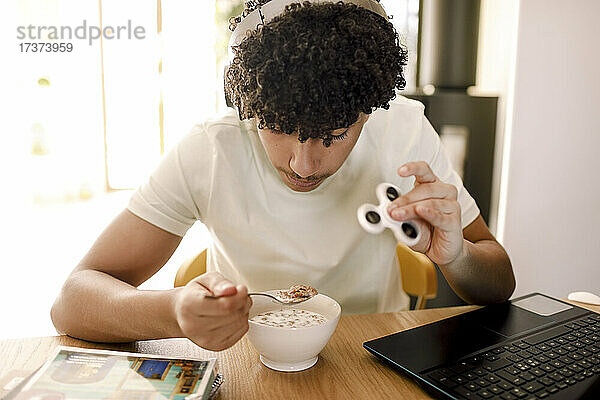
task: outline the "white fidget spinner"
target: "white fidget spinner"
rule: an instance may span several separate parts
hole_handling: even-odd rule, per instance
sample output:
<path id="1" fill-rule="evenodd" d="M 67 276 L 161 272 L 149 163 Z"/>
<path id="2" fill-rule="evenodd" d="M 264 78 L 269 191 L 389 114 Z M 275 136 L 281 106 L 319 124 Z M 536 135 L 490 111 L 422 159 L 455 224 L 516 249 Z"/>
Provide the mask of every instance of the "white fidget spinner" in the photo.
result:
<path id="1" fill-rule="evenodd" d="M 361 226 L 368 232 L 372 234 L 379 234 L 386 228 L 391 229 L 398 241 L 408 246 L 413 246 L 419 242 L 421 235 L 415 223 L 411 221 L 397 221 L 392 219 L 387 210 L 389 204 L 400 196 L 400 191 L 398 187 L 389 183 L 380 183 L 376 189 L 376 195 L 380 205 L 364 204 L 358 208 L 357 213 L 358 220 Z"/>

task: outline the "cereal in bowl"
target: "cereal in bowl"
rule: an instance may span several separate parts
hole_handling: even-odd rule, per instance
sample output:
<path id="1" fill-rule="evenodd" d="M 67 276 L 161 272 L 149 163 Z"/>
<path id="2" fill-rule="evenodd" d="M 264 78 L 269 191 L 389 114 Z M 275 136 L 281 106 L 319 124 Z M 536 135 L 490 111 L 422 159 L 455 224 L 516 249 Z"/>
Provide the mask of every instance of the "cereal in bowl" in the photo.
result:
<path id="1" fill-rule="evenodd" d="M 250 319 L 250 321 L 260 324 L 277 327 L 290 328 L 296 328 L 307 327 L 321 324 L 326 322 L 327 320 L 324 316 L 318 313 L 300 309 L 293 308 L 289 309 L 283 309 L 272 311 L 268 311 L 260 313 Z"/>

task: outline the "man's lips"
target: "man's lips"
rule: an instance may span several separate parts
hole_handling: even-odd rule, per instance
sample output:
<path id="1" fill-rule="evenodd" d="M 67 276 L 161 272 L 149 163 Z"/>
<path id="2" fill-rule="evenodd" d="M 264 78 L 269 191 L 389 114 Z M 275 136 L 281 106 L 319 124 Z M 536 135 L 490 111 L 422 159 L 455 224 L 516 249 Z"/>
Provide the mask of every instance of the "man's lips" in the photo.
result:
<path id="1" fill-rule="evenodd" d="M 288 174 L 286 174 L 287 177 L 290 182 L 299 187 L 301 187 L 306 188 L 315 186 L 319 184 L 322 180 L 322 178 L 317 179 L 313 180 L 300 180 L 295 178 Z"/>

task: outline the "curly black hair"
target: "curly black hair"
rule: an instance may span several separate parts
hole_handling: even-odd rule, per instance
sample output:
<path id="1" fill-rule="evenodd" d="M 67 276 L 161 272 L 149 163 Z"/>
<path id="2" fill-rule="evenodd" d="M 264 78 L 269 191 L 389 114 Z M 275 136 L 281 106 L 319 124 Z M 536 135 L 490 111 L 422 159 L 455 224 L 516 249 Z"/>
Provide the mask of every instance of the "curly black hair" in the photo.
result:
<path id="1" fill-rule="evenodd" d="M 238 109 L 240 119 L 256 118 L 260 129 L 267 128 L 289 134 L 298 134 L 301 143 L 311 138 L 321 138 L 325 147 L 332 143 L 332 131 L 350 126 L 358 120 L 360 112 L 369 114 L 378 108 L 388 109 L 390 100 L 395 99 L 395 89 L 402 89 L 407 85 L 402 71 L 407 62 L 407 50 L 400 42 L 398 33 L 390 22 L 375 13 L 353 4 L 340 3 L 295 3 L 287 6 L 285 12 L 249 33 L 239 45 L 232 48 L 234 56 L 225 74 L 225 91 L 229 99 Z"/>

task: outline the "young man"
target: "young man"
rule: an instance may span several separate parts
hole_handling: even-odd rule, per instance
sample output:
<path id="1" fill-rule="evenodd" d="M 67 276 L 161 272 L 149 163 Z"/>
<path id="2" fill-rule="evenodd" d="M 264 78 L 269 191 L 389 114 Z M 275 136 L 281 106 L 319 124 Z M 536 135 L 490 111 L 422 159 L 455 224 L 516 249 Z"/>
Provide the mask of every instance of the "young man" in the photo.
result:
<path id="1" fill-rule="evenodd" d="M 133 196 L 129 205 L 103 233 L 69 277 L 51 312 L 56 329 L 73 336 L 96 341 L 121 341 L 185 336 L 206 349 L 221 350 L 233 345 L 248 330 L 249 288 L 256 291 L 287 287 L 297 283 L 309 284 L 339 301 L 345 313 L 397 311 L 408 307 L 407 295 L 402 292 L 395 253 L 396 241 L 390 231 L 370 236 L 359 225 L 355 212 L 362 203 L 375 202 L 375 187 L 383 181 L 399 185 L 403 194 L 387 210 L 396 221 L 414 220 L 423 228 L 423 240 L 414 247 L 438 264 L 453 289 L 466 301 L 479 304 L 507 300 L 515 286 L 510 259 L 488 230 L 475 203 L 454 172 L 434 130 L 424 116 L 422 104 L 396 96 L 396 90 L 404 87 L 403 69 L 407 55 L 379 4 L 371 0 L 348 0 L 344 4 L 315 2 L 289 5 L 292 1 L 272 0 L 246 17 L 264 19 L 264 26 L 247 28 L 242 19 L 233 34 L 233 57 L 226 74 L 226 92 L 237 109 L 194 128 L 164 159 L 145 184 Z M 208 226 L 214 238 L 208 257 L 208 272 L 181 288 L 162 291 L 142 291 L 135 288 L 161 268 L 173 253 L 185 232 L 198 219 Z M 246 2 L 251 12 L 258 4 Z"/>

